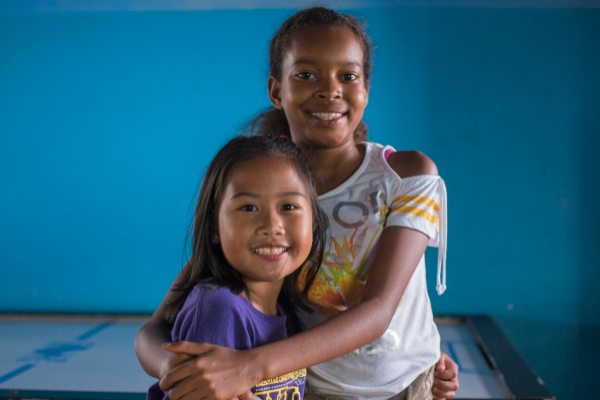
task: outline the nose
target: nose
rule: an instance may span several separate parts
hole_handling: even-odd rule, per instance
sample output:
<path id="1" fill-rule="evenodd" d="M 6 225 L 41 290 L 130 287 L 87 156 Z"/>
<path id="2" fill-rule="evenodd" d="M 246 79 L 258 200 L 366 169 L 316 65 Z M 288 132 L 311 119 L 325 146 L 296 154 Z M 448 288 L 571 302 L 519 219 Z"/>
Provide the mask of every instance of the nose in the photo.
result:
<path id="1" fill-rule="evenodd" d="M 274 236 L 283 235 L 284 231 L 283 221 L 278 211 L 276 210 L 270 210 L 264 212 L 261 219 L 257 232 L 258 235 Z"/>
<path id="2" fill-rule="evenodd" d="M 323 79 L 318 91 L 317 94 L 318 98 L 329 100 L 340 99 L 342 95 L 342 88 L 340 83 L 336 76 L 330 76 Z"/>

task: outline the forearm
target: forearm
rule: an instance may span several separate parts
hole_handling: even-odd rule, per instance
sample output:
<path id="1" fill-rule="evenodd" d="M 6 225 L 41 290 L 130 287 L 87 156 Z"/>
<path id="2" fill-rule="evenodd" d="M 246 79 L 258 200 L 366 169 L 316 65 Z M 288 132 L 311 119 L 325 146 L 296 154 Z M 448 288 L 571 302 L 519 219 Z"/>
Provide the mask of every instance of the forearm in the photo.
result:
<path id="1" fill-rule="evenodd" d="M 147 374 L 160 379 L 176 364 L 172 365 L 175 356 L 162 348 L 162 344 L 171 342 L 171 330 L 172 326 L 166 320 L 166 312 L 167 306 L 175 297 L 175 288 L 182 282 L 185 272 L 188 267 L 187 263 L 174 281 L 169 290 L 156 310 L 150 319 L 138 332 L 136 336 L 134 346 L 137 357 L 144 370 Z"/>
<path id="2" fill-rule="evenodd" d="M 167 321 L 156 318 L 152 318 L 137 333 L 134 346 L 137 357 L 145 372 L 149 375 L 161 379 L 167 371 L 164 371 L 164 361 L 170 357 L 171 353 L 162 348 L 163 343 L 171 342 L 170 332 L 171 328 Z"/>
<path id="3" fill-rule="evenodd" d="M 336 316 L 302 333 L 282 341 L 255 349 L 252 364 L 261 370 L 263 379 L 321 363 L 341 356 L 376 340 L 385 333 L 419 261 L 424 253 L 428 240 L 427 236 L 407 228 L 392 227 L 386 229 L 381 237 L 363 293 L 361 302 Z"/>
<path id="4" fill-rule="evenodd" d="M 339 357 L 371 342 L 382 336 L 387 328 L 394 312 L 382 312 L 383 305 L 381 300 L 377 298 L 371 298 L 308 330 L 282 341 L 276 342 L 251 350 L 251 365 L 250 369 L 259 372 L 258 381 L 270 378 L 314 365 Z"/>
<path id="5" fill-rule="evenodd" d="M 339 357 L 374 341 L 385 333 L 429 240 L 425 235 L 407 228 L 391 227 L 383 232 L 359 303 L 336 316 L 304 332 L 283 340 L 249 350 L 236 350 L 207 344 L 189 343 L 177 343 L 170 350 L 180 354 L 201 355 L 169 372 L 161 381 L 162 390 L 171 389 L 170 396 L 175 399 L 182 399 L 191 387 L 207 398 L 216 399 L 229 399 L 249 389 L 260 381 L 311 366 Z"/>

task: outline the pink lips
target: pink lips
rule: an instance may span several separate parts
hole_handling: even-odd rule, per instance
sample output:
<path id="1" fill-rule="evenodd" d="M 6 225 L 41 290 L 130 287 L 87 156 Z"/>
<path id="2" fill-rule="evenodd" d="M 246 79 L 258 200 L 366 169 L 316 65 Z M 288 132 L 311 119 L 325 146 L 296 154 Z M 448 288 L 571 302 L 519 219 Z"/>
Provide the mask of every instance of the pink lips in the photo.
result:
<path id="1" fill-rule="evenodd" d="M 279 254 L 271 254 L 271 255 L 255 253 L 254 254 L 260 258 L 269 261 L 275 261 L 279 260 L 283 258 L 287 255 L 287 251 L 285 251 Z"/>

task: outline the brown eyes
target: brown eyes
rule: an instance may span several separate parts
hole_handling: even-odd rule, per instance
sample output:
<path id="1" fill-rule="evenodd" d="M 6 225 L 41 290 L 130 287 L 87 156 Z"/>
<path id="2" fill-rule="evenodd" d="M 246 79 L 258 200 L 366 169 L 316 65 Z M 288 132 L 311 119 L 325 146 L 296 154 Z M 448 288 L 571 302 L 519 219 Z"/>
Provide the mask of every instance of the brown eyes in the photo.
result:
<path id="1" fill-rule="evenodd" d="M 313 73 L 307 72 L 300 72 L 295 75 L 295 76 L 303 80 L 317 79 L 316 78 L 316 77 Z M 353 73 L 349 73 L 345 74 L 342 74 L 340 78 L 341 80 L 346 81 L 353 81 L 357 79 L 358 79 L 358 75 Z"/>
<path id="2" fill-rule="evenodd" d="M 296 76 L 301 79 L 307 80 L 312 78 L 315 76 L 311 73 L 307 72 L 299 72 L 301 73 L 297 73 Z"/>
<path id="3" fill-rule="evenodd" d="M 259 210 L 256 206 L 249 204 L 241 206 L 240 210 L 247 212 L 255 212 Z M 298 206 L 297 206 L 293 204 L 285 204 L 281 207 L 283 211 L 292 211 L 298 209 Z"/>

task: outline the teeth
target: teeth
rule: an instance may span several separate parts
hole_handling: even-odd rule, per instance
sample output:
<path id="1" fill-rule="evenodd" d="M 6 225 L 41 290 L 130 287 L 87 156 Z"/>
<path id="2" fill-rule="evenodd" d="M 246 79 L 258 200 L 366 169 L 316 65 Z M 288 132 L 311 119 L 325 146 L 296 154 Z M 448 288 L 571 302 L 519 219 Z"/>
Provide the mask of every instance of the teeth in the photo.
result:
<path id="1" fill-rule="evenodd" d="M 313 115 L 326 120 L 331 120 L 339 117 L 342 116 L 342 113 L 312 113 L 312 115 Z"/>
<path id="2" fill-rule="evenodd" d="M 253 250 L 256 253 L 264 255 L 278 255 L 284 252 L 287 249 L 284 247 L 260 247 L 262 248 L 257 248 Z"/>

